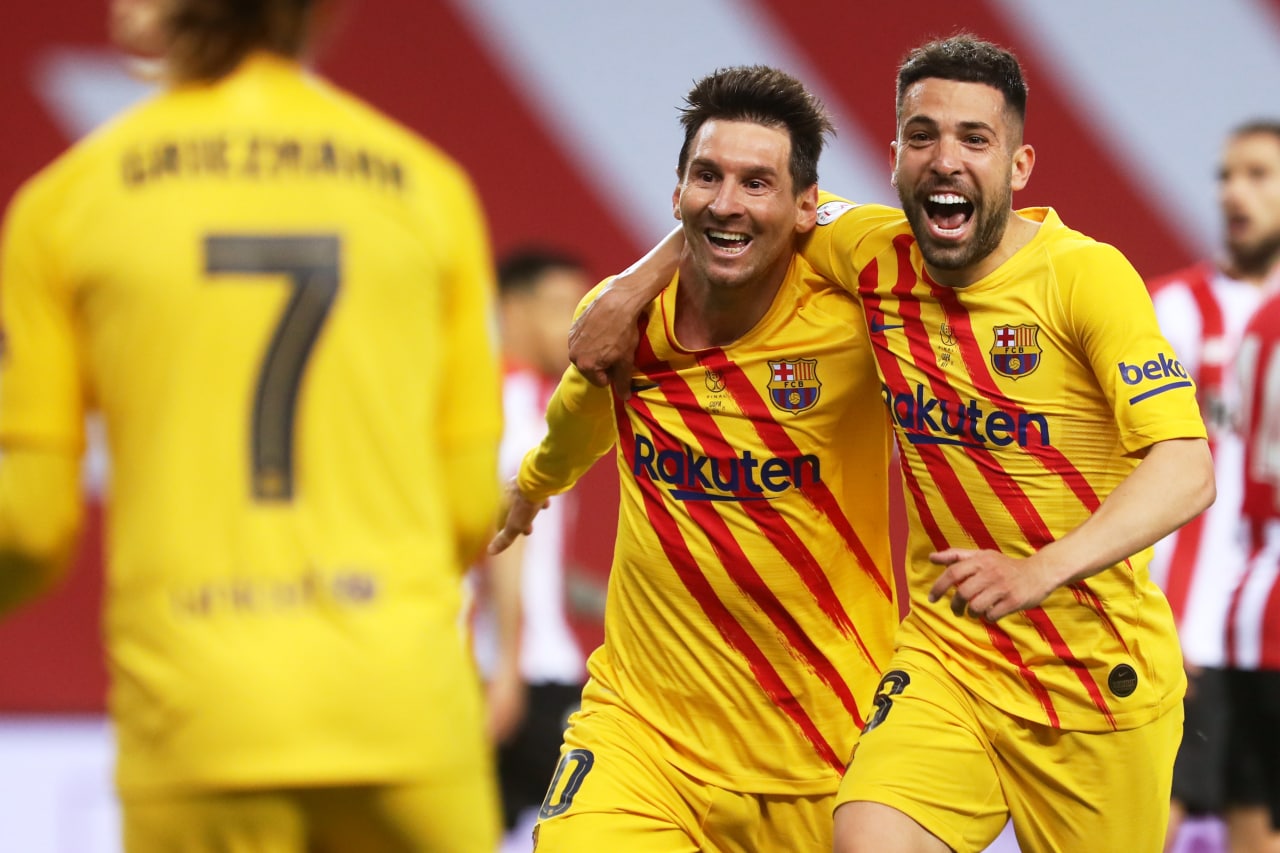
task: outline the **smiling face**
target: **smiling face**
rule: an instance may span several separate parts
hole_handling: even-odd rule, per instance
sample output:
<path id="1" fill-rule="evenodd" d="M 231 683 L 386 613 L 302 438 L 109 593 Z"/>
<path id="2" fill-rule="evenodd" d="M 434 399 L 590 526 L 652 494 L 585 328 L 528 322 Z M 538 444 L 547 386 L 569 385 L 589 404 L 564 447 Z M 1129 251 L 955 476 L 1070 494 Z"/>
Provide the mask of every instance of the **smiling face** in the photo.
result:
<path id="1" fill-rule="evenodd" d="M 1219 198 L 1224 221 L 1226 246 L 1233 274 L 1239 277 L 1260 280 L 1280 256 L 1280 136 L 1269 132 L 1248 132 L 1232 137 L 1225 146 L 1219 172 Z"/>
<path id="2" fill-rule="evenodd" d="M 775 285 L 781 280 L 793 254 L 796 236 L 813 227 L 816 210 L 816 185 L 797 194 L 788 168 L 792 142 L 785 129 L 739 120 L 708 120 L 700 127 L 693 140 L 683 175 L 672 196 L 676 216 L 682 223 L 694 270 L 713 290 L 728 291 Z"/>
<path id="3" fill-rule="evenodd" d="M 1009 255 L 1001 250 L 1008 239 L 1013 192 L 1025 186 L 1035 158 L 1030 147 L 1021 143 L 1021 124 L 1007 108 L 1001 91 L 985 84 L 924 77 L 906 89 L 899 110 L 898 138 L 893 144 L 893 180 L 903 208 L 931 273 L 940 283 L 956 286 L 972 283 L 992 271 Z"/>

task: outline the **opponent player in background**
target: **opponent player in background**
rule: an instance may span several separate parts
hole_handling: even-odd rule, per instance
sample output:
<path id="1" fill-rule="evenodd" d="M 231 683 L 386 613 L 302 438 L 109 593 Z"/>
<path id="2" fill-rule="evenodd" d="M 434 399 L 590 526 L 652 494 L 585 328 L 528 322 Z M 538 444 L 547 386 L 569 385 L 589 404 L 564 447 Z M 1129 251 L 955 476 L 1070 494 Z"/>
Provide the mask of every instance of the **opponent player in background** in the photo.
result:
<path id="1" fill-rule="evenodd" d="M 814 228 L 818 157 L 831 126 L 824 109 L 797 81 L 776 69 L 754 66 L 723 69 L 699 81 L 688 95 L 673 208 L 690 243 L 689 257 L 649 306 L 626 403 L 569 369 L 548 408 L 548 435 L 521 466 L 510 514 L 491 550 L 500 550 L 528 526 L 545 498 L 564 490 L 614 445 L 623 497 L 607 602 L 604 645 L 590 656 L 581 712 L 573 716 L 537 828 L 539 851 L 828 851 L 832 845 L 830 809 L 858 728 L 875 710 L 869 703 L 897 618 L 887 532 L 888 427 L 878 399 L 866 329 L 846 292 L 815 275 L 793 252 L 799 235 Z"/>
<path id="2" fill-rule="evenodd" d="M 1228 732 L 1232 726 L 1225 665 L 1226 619 L 1230 598 L 1246 562 L 1246 542 L 1241 523 L 1243 445 L 1237 431 L 1239 395 L 1233 365 L 1243 330 L 1262 297 L 1264 281 L 1280 259 L 1280 122 L 1254 121 L 1235 128 L 1226 138 L 1219 167 L 1219 199 L 1224 231 L 1223 257 L 1165 275 L 1149 283 L 1159 324 L 1195 385 L 1214 460 L 1217 499 L 1211 508 L 1156 545 L 1150 571 L 1168 597 L 1176 619 L 1188 677 L 1183 738 L 1175 765 L 1167 850 L 1174 849 L 1183 815 L 1222 815 L 1227 776 L 1246 775 L 1232 784 L 1233 800 L 1225 816 L 1232 842 L 1256 851 L 1270 833 L 1266 809 L 1252 792 L 1255 760 L 1243 755 L 1227 762 Z"/>
<path id="3" fill-rule="evenodd" d="M 533 819 L 555 767 L 567 718 L 578 707 L 585 676 L 585 655 L 571 622 L 570 582 L 584 583 L 573 574 L 569 559 L 573 508 L 567 495 L 551 502 L 539 516 L 536 535 L 516 541 L 477 573 L 479 595 L 475 625 L 476 654 L 487 677 L 493 737 L 498 743 L 498 775 L 509 842 L 514 832 L 527 844 L 528 826 L 521 833 L 517 825 Z M 503 392 L 504 426 L 499 468 L 505 480 L 515 477 L 523 455 L 540 441 L 546 429 L 546 407 L 562 373 L 569 366 L 566 334 L 576 307 L 591 286 L 580 261 L 564 252 L 533 245 L 512 251 L 498 263 L 500 327 L 504 365 Z"/>
<path id="4" fill-rule="evenodd" d="M 468 179 L 448 157 L 375 111 L 305 71 L 298 63 L 321 5 L 304 0 L 119 0 L 112 11 L 121 40 L 161 52 L 165 90 L 71 149 L 21 188 L 7 211 L 0 260 L 0 306 L 6 343 L 0 376 L 0 607 L 7 610 L 49 587 L 66 564 L 80 524 L 78 473 L 87 409 L 102 410 L 111 454 L 105 624 L 125 847 L 128 851 L 487 851 L 497 845 L 498 810 L 478 676 L 458 625 L 461 573 L 482 547 L 496 509 L 500 407 L 491 264 L 482 214 Z"/>
<path id="5" fill-rule="evenodd" d="M 928 43 L 910 53 L 898 71 L 893 176 L 904 210 L 826 200 L 803 252 L 817 270 L 858 294 L 871 333 L 884 403 L 896 428 L 909 518 L 907 564 L 910 607 L 839 795 L 835 848 L 843 853 L 983 850 L 1012 818 L 1022 851 L 1159 851 L 1163 842 L 1185 681 L 1171 609 L 1147 573 L 1148 547 L 1212 503 L 1212 464 L 1191 383 L 1160 333 L 1143 282 L 1118 251 L 1068 229 L 1051 209 L 1012 210 L 1012 193 L 1027 185 L 1036 155 L 1023 141 L 1026 89 L 1016 57 L 995 45 L 964 35 Z M 630 328 L 637 305 L 662 281 L 659 269 L 614 300 L 614 319 L 601 312 L 595 333 L 579 331 L 576 361 L 596 379 L 628 344 L 599 346 Z"/>

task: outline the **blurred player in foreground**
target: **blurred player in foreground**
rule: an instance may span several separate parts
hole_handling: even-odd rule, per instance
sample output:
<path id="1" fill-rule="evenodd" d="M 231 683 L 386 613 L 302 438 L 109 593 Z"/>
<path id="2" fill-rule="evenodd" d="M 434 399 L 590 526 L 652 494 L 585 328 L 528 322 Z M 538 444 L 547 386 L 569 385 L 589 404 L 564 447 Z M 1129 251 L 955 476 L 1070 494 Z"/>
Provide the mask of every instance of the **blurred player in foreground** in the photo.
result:
<path id="1" fill-rule="evenodd" d="M 468 179 L 450 159 L 374 110 L 308 73 L 299 62 L 322 4 L 299 0 L 116 0 L 113 29 L 124 45 L 159 55 L 164 91 L 73 148 L 21 188 L 6 215 L 0 271 L 0 304 L 6 341 L 0 377 L 0 605 L 7 610 L 49 588 L 67 562 L 80 524 L 78 469 L 88 408 L 103 413 L 111 459 L 105 625 L 127 851 L 488 851 L 498 842 L 497 801 L 478 678 L 458 624 L 460 574 L 482 546 L 496 509 L 500 405 L 490 258 L 482 215 Z"/>

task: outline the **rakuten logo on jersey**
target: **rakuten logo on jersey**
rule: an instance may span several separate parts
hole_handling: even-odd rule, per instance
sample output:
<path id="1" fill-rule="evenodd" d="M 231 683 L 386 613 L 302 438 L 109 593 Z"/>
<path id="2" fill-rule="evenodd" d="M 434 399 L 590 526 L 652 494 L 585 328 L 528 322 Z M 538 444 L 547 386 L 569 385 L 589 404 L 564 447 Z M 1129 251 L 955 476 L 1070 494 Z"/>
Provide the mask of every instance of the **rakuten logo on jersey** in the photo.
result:
<path id="1" fill-rule="evenodd" d="M 1052 445 L 1045 414 L 983 409 L 978 400 L 970 399 L 967 403 L 941 400 L 928 394 L 924 386 L 916 384 L 913 391 L 894 394 L 886 384 L 882 383 L 882 397 L 892 416 L 912 445 L 954 445 L 979 448 L 991 446 L 1002 447 L 1015 444 L 1020 447 Z"/>
<path id="2" fill-rule="evenodd" d="M 632 469 L 634 475 L 667 485 L 670 493 L 676 500 L 697 501 L 740 501 L 770 500 L 791 489 L 821 482 L 820 460 L 814 455 L 801 455 L 789 458 L 771 457 L 760 458 L 747 451 L 734 458 L 713 458 L 697 453 L 687 446 L 679 450 L 659 450 L 647 436 L 637 435 L 635 439 Z"/>
<path id="3" fill-rule="evenodd" d="M 1193 384 L 1184 368 L 1178 360 L 1160 352 L 1155 359 L 1147 361 L 1139 365 L 1131 365 L 1121 361 L 1117 366 L 1121 381 L 1127 386 L 1144 388 L 1141 392 L 1129 398 L 1129 403 L 1133 404 L 1162 393 L 1180 388 L 1192 388 Z"/>

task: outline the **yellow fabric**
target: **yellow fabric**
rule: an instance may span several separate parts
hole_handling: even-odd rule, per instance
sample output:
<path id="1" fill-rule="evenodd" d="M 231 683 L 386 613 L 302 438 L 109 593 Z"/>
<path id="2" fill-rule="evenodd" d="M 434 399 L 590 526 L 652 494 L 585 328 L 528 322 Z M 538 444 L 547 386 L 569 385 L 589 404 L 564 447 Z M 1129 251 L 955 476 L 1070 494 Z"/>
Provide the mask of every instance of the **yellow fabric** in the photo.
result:
<path id="1" fill-rule="evenodd" d="M 496 792 L 480 761 L 470 767 L 428 783 L 359 787 L 351 786 L 267 790 L 178 793 L 127 799 L 122 804 L 125 849 L 131 853 L 308 853 L 315 850 L 354 851 L 361 853 L 475 853 L 497 849 L 499 829 L 492 807 Z"/>
<path id="2" fill-rule="evenodd" d="M 548 411 L 548 437 L 526 457 L 518 478 L 523 494 L 536 499 L 565 489 L 616 441 L 621 493 L 618 533 L 607 598 L 604 644 L 588 661 L 588 696 L 616 704 L 660 732 L 661 757 L 703 782 L 739 792 L 807 794 L 834 791 L 888 651 L 897 618 L 887 536 L 888 430 L 871 366 L 866 333 L 853 301 L 797 259 L 760 323 L 731 346 L 690 352 L 677 344 L 672 327 L 678 280 L 651 304 L 628 402 L 616 406 L 610 390 L 590 386 L 574 369 L 566 373 Z"/>
<path id="3" fill-rule="evenodd" d="M 540 812 L 536 850 L 558 853 L 595 853 L 606 839 L 609 849 L 634 853 L 758 853 L 762 851 L 830 851 L 833 842 L 831 813 L 835 804 L 834 792 L 810 795 L 741 793 L 705 783 L 660 760 L 663 748 L 654 731 L 619 705 L 588 702 L 571 719 L 557 768 Z"/>
<path id="4" fill-rule="evenodd" d="M 253 56 L 225 80 L 163 92 L 76 146 L 21 189 L 6 219 L 0 300 L 7 338 L 0 383 L 0 444 L 81 449 L 86 408 L 102 410 L 111 457 L 106 631 L 112 684 L 110 704 L 119 735 L 119 782 L 126 791 L 416 778 L 475 762 L 484 751 L 478 683 L 457 626 L 463 555 L 496 514 L 500 396 L 492 312 L 492 274 L 484 223 L 469 181 L 448 158 L 367 107 L 280 58 Z"/>
<path id="5" fill-rule="evenodd" d="M 24 447 L 8 450 L 0 460 L 0 615 L 48 590 L 61 576 L 73 557 L 82 515 L 79 460 L 74 454 L 63 450 Z"/>
<path id="6" fill-rule="evenodd" d="M 1094 850 L 1112 853 L 1157 853 L 1163 848 L 1174 759 L 1182 733 L 1183 707 L 1175 705 L 1149 724 L 1118 732 L 1062 731 L 1011 717 L 1000 708 L 979 700 L 935 659 L 911 648 L 894 655 L 880 689 L 881 721 L 860 737 L 855 758 L 839 789 L 838 802 L 871 801 L 901 810 L 955 851 L 985 851 L 1012 817 L 1023 853 Z M 946 773 L 939 773 L 938 756 L 946 756 Z"/>
<path id="7" fill-rule="evenodd" d="M 1048 208 L 1020 212 L 1042 223 L 1033 239 L 988 277 L 955 290 L 927 282 L 921 256 L 902 211 L 871 205 L 855 207 L 822 193 L 818 226 L 803 252 L 819 271 L 858 294 L 871 330 L 884 403 L 890 408 L 901 453 L 910 529 L 907 562 L 910 611 L 896 640 L 900 646 L 923 649 L 943 660 L 972 691 L 1014 715 L 1056 727 L 1093 731 L 1132 727 L 1155 719 L 1180 701 L 1186 682 L 1170 607 L 1147 573 L 1150 550 L 1050 595 L 1041 607 L 991 623 L 952 614 L 949 597 L 931 605 L 926 595 L 942 569 L 929 561 L 928 553 L 948 547 L 984 547 L 1023 557 L 1079 525 L 1135 466 L 1143 449 L 1163 439 L 1205 437 L 1193 385 L 1159 330 L 1144 284 L 1118 251 L 1071 230 Z"/>

